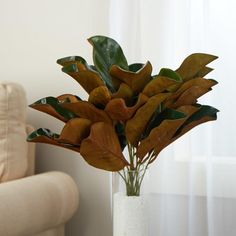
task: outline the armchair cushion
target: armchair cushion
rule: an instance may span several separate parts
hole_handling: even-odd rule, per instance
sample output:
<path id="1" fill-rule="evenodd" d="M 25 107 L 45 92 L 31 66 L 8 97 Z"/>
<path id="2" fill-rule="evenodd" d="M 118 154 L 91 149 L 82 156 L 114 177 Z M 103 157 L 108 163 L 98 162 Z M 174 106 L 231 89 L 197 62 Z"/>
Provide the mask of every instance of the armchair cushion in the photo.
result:
<path id="1" fill-rule="evenodd" d="M 26 141 L 26 127 L 25 123 L 26 117 L 26 96 L 23 88 L 19 84 L 7 82 L 0 82 L 0 182 L 3 182 L 24 177 L 28 167 L 27 154 L 28 149 Z"/>
<path id="2" fill-rule="evenodd" d="M 37 235 L 41 236 L 52 235 L 59 236 L 64 235 L 63 230 L 63 225 L 70 219 L 77 209 L 79 199 L 77 186 L 71 177 L 65 173 L 53 171 L 24 178 L 0 184 L 0 235 L 9 236 L 28 236 Z"/>

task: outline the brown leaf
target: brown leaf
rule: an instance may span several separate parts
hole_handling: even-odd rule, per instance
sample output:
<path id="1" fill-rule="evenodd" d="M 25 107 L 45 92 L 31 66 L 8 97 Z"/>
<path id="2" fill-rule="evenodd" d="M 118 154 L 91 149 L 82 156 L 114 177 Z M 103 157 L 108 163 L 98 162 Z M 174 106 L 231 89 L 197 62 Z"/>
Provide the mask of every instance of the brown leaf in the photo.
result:
<path id="1" fill-rule="evenodd" d="M 207 54 L 199 53 L 196 53 L 192 54 L 185 59 L 181 65 L 176 71 L 182 78 L 185 81 L 191 79 L 197 75 L 206 65 L 218 58 L 217 56 Z"/>
<path id="2" fill-rule="evenodd" d="M 66 100 L 67 102 L 73 100 L 73 102 L 78 101 L 78 100 L 74 95 L 68 94 L 64 94 L 56 98 L 54 97 L 49 97 L 43 98 L 30 105 L 28 105 L 32 108 L 50 115 L 64 122 L 65 122 L 73 117 L 72 114 L 64 109 L 60 107 L 60 104 Z"/>
<path id="3" fill-rule="evenodd" d="M 214 80 L 201 78 L 195 78 L 193 79 L 192 79 L 183 83 L 179 89 L 170 96 L 167 100 L 165 104 L 165 106 L 170 107 L 172 107 L 172 104 L 175 103 L 178 98 L 186 91 L 192 87 L 195 86 L 201 87 L 202 89 L 207 91 L 212 87 L 218 83 Z M 176 107 L 178 106 L 173 106 Z"/>
<path id="4" fill-rule="evenodd" d="M 206 122 L 215 120 L 217 119 L 211 116 L 204 116 L 206 117 L 202 117 L 201 119 L 194 121 L 187 125 L 181 130 L 180 134 L 179 134 L 172 139 L 171 142 L 171 143 L 175 141 L 177 139 L 182 136 L 193 128 L 196 127 L 196 126 Z"/>
<path id="5" fill-rule="evenodd" d="M 127 107 L 123 98 L 117 98 L 113 99 L 106 105 L 105 110 L 113 120 L 125 121 L 131 118 L 138 108 L 139 109 L 148 99 L 149 98 L 141 93 L 139 96 L 138 100 L 135 105 L 131 107 Z"/>
<path id="6" fill-rule="evenodd" d="M 83 65 L 79 63 L 79 64 L 81 68 L 77 69 L 79 70 L 75 72 L 68 72 L 64 71 L 68 74 L 78 82 L 85 90 L 89 95 L 91 91 L 100 86 L 103 86 L 104 84 L 104 83 L 97 72 L 90 70 L 83 70 L 84 65 Z"/>
<path id="7" fill-rule="evenodd" d="M 84 159 L 91 165 L 97 168 L 102 169 L 109 171 L 118 171 L 124 168 L 128 163 L 124 157 L 122 153 L 118 138 L 115 130 L 112 125 L 103 122 L 99 122 L 92 125 L 91 130 L 89 137 L 83 140 L 81 145 L 80 152 Z"/>
<path id="8" fill-rule="evenodd" d="M 154 96 L 148 99 L 148 100 L 142 107 L 138 109 L 134 116 L 129 120 L 127 121 L 125 129 L 125 133 L 128 140 L 132 145 L 137 146 L 139 140 L 146 126 L 152 115 L 157 108 L 170 94 L 168 93 L 161 93 L 159 94 Z"/>
<path id="9" fill-rule="evenodd" d="M 92 92 L 90 93 L 88 101 L 93 104 L 100 107 L 105 107 L 107 103 L 111 100 L 111 95 L 107 87 L 105 86 L 100 86 L 92 90 Z"/>
<path id="10" fill-rule="evenodd" d="M 169 87 L 172 85 L 175 85 L 180 83 L 176 81 L 164 76 L 157 76 L 157 77 L 150 81 L 145 87 L 143 91 L 143 93 L 149 97 L 153 96 L 164 91 Z"/>
<path id="11" fill-rule="evenodd" d="M 110 70 L 110 72 L 111 76 L 127 84 L 135 94 L 137 94 L 143 90 L 143 89 L 150 80 L 151 80 L 152 66 L 150 62 L 147 62 L 144 67 L 139 70 L 140 71 L 134 72 L 124 70 L 118 66 L 117 65 L 113 65 Z"/>
<path id="12" fill-rule="evenodd" d="M 114 99 L 115 98 L 123 98 L 126 102 L 130 101 L 131 97 L 132 99 L 133 93 L 131 89 L 127 84 L 123 83 L 121 83 L 119 88 L 117 92 L 112 94 L 112 98 Z"/>
<path id="13" fill-rule="evenodd" d="M 68 120 L 63 117 L 63 116 L 56 112 L 54 108 L 48 104 L 32 104 L 28 106 L 36 110 L 43 112 L 52 116 L 64 122 L 65 122 Z"/>
<path id="14" fill-rule="evenodd" d="M 70 101 L 68 102 L 73 103 L 79 101 L 80 101 L 75 95 L 69 94 L 64 94 L 57 97 L 57 98 L 60 103 L 66 102 Z"/>
<path id="15" fill-rule="evenodd" d="M 157 143 L 155 147 L 154 149 L 155 153 L 155 157 L 150 161 L 150 163 L 153 162 L 161 151 L 170 144 L 172 143 L 180 137 L 196 126 L 209 121 L 215 120 L 215 118 L 208 116 L 207 116 L 191 123 L 185 127 L 184 128 L 179 135 L 174 137 L 175 138 L 170 138 L 170 139 L 165 141 L 167 142 L 163 145 L 159 144 L 159 147 Z M 147 143 L 144 143 L 142 147 L 142 151 L 140 147 L 139 154 L 141 159 L 142 157 L 143 154 L 144 156 L 145 151 L 153 149 L 151 148 L 153 147 L 148 146 Z M 145 149 L 146 147 L 146 150 Z"/>
<path id="16" fill-rule="evenodd" d="M 182 136 L 193 128 L 203 123 L 210 121 L 216 120 L 216 117 L 209 116 L 205 116 L 198 120 L 192 122 L 185 126 L 178 135 L 173 138 L 169 140 L 170 141 L 166 143 L 165 147 L 174 142 L 174 141 Z M 156 155 L 158 155 L 159 154 L 161 150 L 156 146 L 155 151 Z M 154 160 L 155 159 L 151 160 L 154 161 Z"/>
<path id="17" fill-rule="evenodd" d="M 80 148 L 76 146 L 69 145 L 58 142 L 58 138 L 52 137 L 42 135 L 40 136 L 36 136 L 30 140 L 27 140 L 28 142 L 43 143 L 52 145 L 61 147 L 72 150 L 78 152 L 79 152 Z"/>
<path id="18" fill-rule="evenodd" d="M 155 149 L 155 154 L 158 155 L 160 151 L 164 149 L 165 147 L 169 145 L 170 141 L 177 130 L 192 114 L 198 110 L 199 109 L 193 106 L 183 106 L 176 110 L 182 112 L 187 115 L 186 116 L 186 117 L 180 119 L 170 120 L 166 120 L 162 121 L 162 123 L 151 131 L 148 137 L 141 141 L 140 144 L 137 149 L 137 155 L 140 160 L 142 160 L 151 150 Z"/>
<path id="19" fill-rule="evenodd" d="M 112 82 L 112 83 L 116 91 L 117 90 L 118 90 L 122 82 L 122 81 L 114 77 L 113 78 L 110 74 Z"/>
<path id="20" fill-rule="evenodd" d="M 193 86 L 181 94 L 181 95 L 174 104 L 172 104 L 171 108 L 176 108 L 180 106 L 186 105 L 190 105 L 196 103 L 198 98 L 209 91 L 209 89 L 198 86 Z"/>
<path id="21" fill-rule="evenodd" d="M 104 111 L 97 108 L 93 105 L 86 101 L 79 101 L 75 103 L 65 103 L 61 104 L 61 106 L 76 114 L 79 117 L 87 119 L 91 121 L 92 121 L 92 123 L 98 122 L 100 121 L 112 124 L 112 120 L 109 117 Z"/>
<path id="22" fill-rule="evenodd" d="M 204 67 L 198 72 L 197 77 L 202 77 L 202 78 L 212 71 L 213 71 L 213 69 L 209 67 L 205 67 L 207 66 Z"/>
<path id="23" fill-rule="evenodd" d="M 179 90 L 178 90 L 176 94 L 177 94 L 177 95 L 182 93 L 188 89 L 193 86 L 198 86 L 208 89 L 212 87 L 217 84 L 217 81 L 211 79 L 199 78 L 195 78 L 193 79 L 188 81 L 182 84 L 182 85 Z"/>
<path id="24" fill-rule="evenodd" d="M 82 118 L 75 118 L 70 120 L 69 120 L 63 128 L 61 132 L 60 136 L 58 140 L 59 142 L 74 145 L 79 146 L 82 140 L 88 136 L 90 131 L 90 127 L 92 124 L 92 122 L 90 120 Z"/>

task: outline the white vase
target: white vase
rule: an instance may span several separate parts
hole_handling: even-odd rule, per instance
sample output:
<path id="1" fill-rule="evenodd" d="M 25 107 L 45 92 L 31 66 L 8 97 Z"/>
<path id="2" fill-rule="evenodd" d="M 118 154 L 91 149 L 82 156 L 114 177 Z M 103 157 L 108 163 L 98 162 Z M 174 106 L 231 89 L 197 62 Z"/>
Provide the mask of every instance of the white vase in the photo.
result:
<path id="1" fill-rule="evenodd" d="M 148 201 L 147 196 L 143 195 L 137 196 L 127 196 L 123 193 L 115 193 L 113 197 L 113 236 L 148 236 L 149 234 L 148 206 Z"/>

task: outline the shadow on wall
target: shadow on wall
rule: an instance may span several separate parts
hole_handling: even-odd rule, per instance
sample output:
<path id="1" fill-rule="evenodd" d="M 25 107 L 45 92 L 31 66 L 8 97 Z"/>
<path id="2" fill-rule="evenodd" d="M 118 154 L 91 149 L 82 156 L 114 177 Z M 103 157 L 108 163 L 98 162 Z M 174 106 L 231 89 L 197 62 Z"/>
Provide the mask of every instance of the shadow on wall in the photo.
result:
<path id="1" fill-rule="evenodd" d="M 79 208 L 74 216 L 66 226 L 66 236 L 83 235 L 109 236 L 112 235 L 112 221 L 110 204 L 109 173 L 94 168 L 88 165 L 77 153 L 60 148 L 47 145 L 48 146 L 45 150 L 45 144 L 37 144 L 36 155 L 36 173 L 54 170 L 62 171 L 70 175 L 75 180 L 78 185 L 80 196 Z"/>

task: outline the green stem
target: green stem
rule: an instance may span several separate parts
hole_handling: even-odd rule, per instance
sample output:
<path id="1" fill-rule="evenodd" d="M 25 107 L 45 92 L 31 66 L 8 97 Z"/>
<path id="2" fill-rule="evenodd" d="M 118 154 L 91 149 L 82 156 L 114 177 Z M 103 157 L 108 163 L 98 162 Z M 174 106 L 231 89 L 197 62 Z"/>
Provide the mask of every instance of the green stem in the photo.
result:
<path id="1" fill-rule="evenodd" d="M 146 158 L 145 158 L 140 162 L 137 157 L 136 154 L 136 149 L 132 145 L 128 143 L 128 151 L 130 163 L 130 165 L 125 167 L 125 169 L 123 169 L 123 174 L 119 173 L 126 185 L 126 192 L 128 196 L 139 196 L 140 194 L 141 185 L 151 160 L 155 155 L 153 151 L 149 152 L 148 154 Z M 140 174 L 141 170 L 142 172 L 140 176 Z"/>

